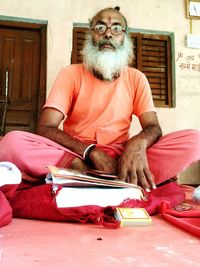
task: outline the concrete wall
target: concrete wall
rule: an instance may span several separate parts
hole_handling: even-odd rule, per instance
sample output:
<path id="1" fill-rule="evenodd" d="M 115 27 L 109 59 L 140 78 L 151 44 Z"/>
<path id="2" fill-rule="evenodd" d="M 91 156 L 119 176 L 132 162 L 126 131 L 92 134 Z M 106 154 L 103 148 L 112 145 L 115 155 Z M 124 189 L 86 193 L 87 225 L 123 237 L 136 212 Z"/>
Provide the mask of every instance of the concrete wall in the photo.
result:
<path id="1" fill-rule="evenodd" d="M 130 28 L 138 28 L 152 30 L 175 32 L 175 50 L 176 72 L 176 108 L 169 109 L 165 108 L 161 108 L 157 109 L 160 123 L 164 133 L 187 128 L 193 128 L 200 129 L 200 69 L 200 49 L 195 49 L 187 48 L 185 40 L 187 34 L 191 32 L 194 34 L 200 34 L 200 20 L 193 20 L 191 26 L 190 20 L 186 18 L 186 13 L 185 0 L 122 0 L 52 0 L 0 0 L 0 15 L 36 19 L 48 20 L 48 44 L 47 81 L 47 91 L 48 93 L 57 73 L 63 66 L 70 63 L 72 44 L 72 31 L 73 23 L 87 23 L 89 19 L 100 9 L 106 7 L 120 5 L 122 13 L 126 16 Z M 195 183 L 200 183 L 200 172 L 198 163 L 195 168 L 191 168 L 181 175 L 181 181 Z M 138 120 L 134 120 L 132 131 L 133 135 L 139 128 Z"/>

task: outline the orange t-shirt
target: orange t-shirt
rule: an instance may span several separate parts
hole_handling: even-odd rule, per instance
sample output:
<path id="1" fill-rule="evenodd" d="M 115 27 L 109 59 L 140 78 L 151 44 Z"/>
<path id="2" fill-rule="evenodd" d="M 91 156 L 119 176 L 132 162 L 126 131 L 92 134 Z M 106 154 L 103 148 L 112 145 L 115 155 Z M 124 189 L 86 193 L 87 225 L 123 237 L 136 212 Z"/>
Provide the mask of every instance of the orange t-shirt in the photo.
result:
<path id="1" fill-rule="evenodd" d="M 142 114 L 146 112 L 155 110 L 149 84 L 145 75 L 136 69 L 127 67 L 122 70 L 119 78 L 112 82 L 103 81 L 96 78 L 81 64 L 74 64 L 64 68 L 57 77 L 44 107 L 51 107 L 61 111 L 66 118 L 63 123 L 64 131 L 74 137 L 84 142 L 103 144 L 120 143 L 128 140 L 129 134 L 129 130 L 133 114 L 139 117 Z"/>

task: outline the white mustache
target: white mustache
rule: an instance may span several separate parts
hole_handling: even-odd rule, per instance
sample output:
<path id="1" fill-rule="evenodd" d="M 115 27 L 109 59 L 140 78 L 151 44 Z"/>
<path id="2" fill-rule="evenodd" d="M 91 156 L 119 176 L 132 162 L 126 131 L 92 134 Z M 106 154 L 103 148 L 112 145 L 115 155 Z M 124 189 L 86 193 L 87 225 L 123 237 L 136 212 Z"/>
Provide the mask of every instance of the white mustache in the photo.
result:
<path id="1" fill-rule="evenodd" d="M 103 39 L 99 41 L 96 45 L 97 46 L 100 48 L 105 45 L 109 45 L 113 47 L 115 49 L 116 49 L 122 46 L 122 45 L 119 44 L 114 40 Z"/>
<path id="2" fill-rule="evenodd" d="M 99 40 L 98 47 L 100 48 L 105 45 L 109 45 L 113 47 L 114 48 L 116 48 L 116 45 L 112 43 L 114 42 L 106 40 L 101 40 L 100 42 Z"/>

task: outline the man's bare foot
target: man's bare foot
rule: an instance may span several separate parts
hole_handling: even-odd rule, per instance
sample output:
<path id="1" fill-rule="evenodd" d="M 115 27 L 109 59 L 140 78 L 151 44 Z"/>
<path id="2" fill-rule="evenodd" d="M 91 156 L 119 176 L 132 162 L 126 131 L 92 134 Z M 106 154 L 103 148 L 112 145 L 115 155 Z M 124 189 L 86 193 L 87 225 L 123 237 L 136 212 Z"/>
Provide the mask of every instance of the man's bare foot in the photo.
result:
<path id="1" fill-rule="evenodd" d="M 71 169 L 77 170 L 81 172 L 83 172 L 89 169 L 88 168 L 87 166 L 80 158 L 76 157 L 72 162 L 70 166 L 68 167 Z"/>

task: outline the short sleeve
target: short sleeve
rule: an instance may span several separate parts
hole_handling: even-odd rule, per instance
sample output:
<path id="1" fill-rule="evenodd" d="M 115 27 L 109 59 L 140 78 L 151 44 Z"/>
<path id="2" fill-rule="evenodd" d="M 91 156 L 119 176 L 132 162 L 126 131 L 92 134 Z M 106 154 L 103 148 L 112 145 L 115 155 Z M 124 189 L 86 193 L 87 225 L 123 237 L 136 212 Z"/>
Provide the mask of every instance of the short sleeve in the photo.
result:
<path id="1" fill-rule="evenodd" d="M 136 74 L 134 83 L 135 85 L 135 94 L 133 106 L 133 113 L 137 116 L 139 117 L 140 116 L 144 113 L 146 112 L 155 111 L 152 95 L 149 83 L 146 77 L 142 72 L 138 71 L 137 70 L 137 74 Z"/>
<path id="2" fill-rule="evenodd" d="M 77 71 L 75 74 L 75 67 L 71 65 L 70 65 L 61 70 L 57 76 L 54 83 L 52 87 L 49 95 L 44 106 L 44 108 L 49 107 L 54 108 L 58 110 L 63 113 L 64 117 L 68 112 L 72 104 L 73 99 L 76 85 L 75 79 L 77 80 L 78 76 L 79 76 Z"/>

